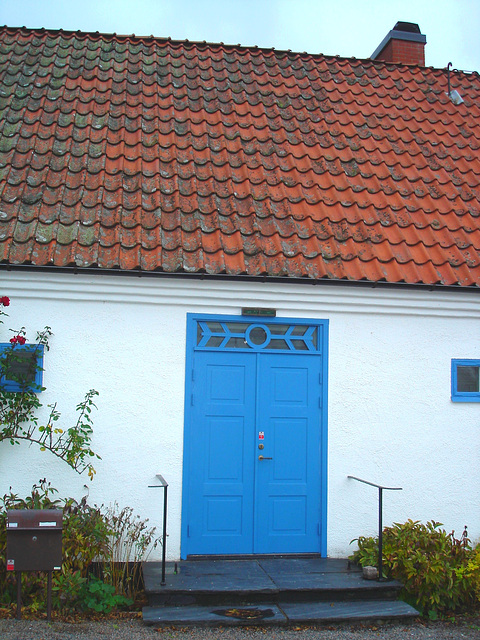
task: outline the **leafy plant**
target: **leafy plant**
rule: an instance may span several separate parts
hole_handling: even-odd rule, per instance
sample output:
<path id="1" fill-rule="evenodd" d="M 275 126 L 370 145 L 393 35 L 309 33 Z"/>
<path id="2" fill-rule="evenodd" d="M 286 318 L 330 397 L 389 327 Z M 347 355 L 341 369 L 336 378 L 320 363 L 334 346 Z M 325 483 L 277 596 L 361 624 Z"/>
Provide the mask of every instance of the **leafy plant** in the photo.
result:
<path id="1" fill-rule="evenodd" d="M 383 531 L 383 566 L 388 575 L 401 581 L 404 586 L 404 596 L 426 615 L 433 619 L 445 612 L 466 609 L 480 599 L 480 552 L 478 548 L 474 550 L 468 537 L 466 527 L 460 538 L 455 537 L 454 532 L 448 533 L 443 529 L 441 523 L 433 521 L 423 524 L 417 521 L 408 520 L 404 525 L 396 523 L 390 527 L 385 527 Z M 378 539 L 371 537 L 361 537 L 357 539 L 358 547 L 351 559 L 362 566 L 368 564 L 377 565 L 378 551 Z"/>
<path id="2" fill-rule="evenodd" d="M 68 612 L 77 610 L 82 597 L 82 593 L 87 579 L 81 575 L 80 571 L 69 572 L 69 571 L 65 573 L 54 573 L 52 580 L 52 605 L 54 609 L 64 612 Z"/>
<path id="3" fill-rule="evenodd" d="M 57 425 L 60 417 L 56 404 L 48 405 L 50 412 L 45 425 L 39 425 L 37 412 L 42 406 L 37 393 L 45 389 L 35 384 L 36 374 L 41 368 L 39 364 L 39 354 L 42 349 L 49 350 L 49 340 L 53 334 L 48 326 L 37 334 L 36 342 L 27 352 L 23 348 L 27 341 L 25 328 L 15 331 L 8 347 L 0 353 L 0 442 L 5 441 L 15 445 L 25 440 L 38 445 L 42 451 L 49 451 L 64 461 L 79 474 L 86 470 L 91 480 L 95 472 L 91 459 L 100 457 L 91 450 L 92 426 L 91 412 L 96 406 L 93 399 L 99 394 L 96 390 L 90 390 L 76 408 L 79 413 L 76 423 L 65 431 Z M 0 325 L 3 321 L 1 317 L 7 315 L 2 309 L 11 303 L 8 297 L 0 297 Z M 15 383 L 16 391 L 9 390 L 8 383 Z"/>
<path id="4" fill-rule="evenodd" d="M 92 576 L 90 580 L 83 585 L 80 600 L 82 608 L 88 610 L 92 610 L 96 612 L 107 613 L 115 608 L 133 605 L 133 600 L 115 592 L 115 587 L 102 581 L 101 579 Z"/>
<path id="5" fill-rule="evenodd" d="M 80 588 L 87 577 L 90 563 L 106 551 L 111 531 L 106 518 L 99 508 L 88 505 L 85 498 L 77 502 L 73 498 L 65 499 L 57 498 L 58 491 L 44 479 L 33 486 L 31 493 L 24 499 L 11 491 L 0 499 L 0 595 L 0 601 L 7 603 L 15 600 L 15 582 L 11 572 L 6 572 L 6 531 L 7 509 L 63 509 L 62 553 L 63 557 L 62 573 L 54 572 L 52 589 L 59 605 L 64 609 L 72 609 L 81 595 Z M 44 607 L 46 578 L 45 574 L 38 574 L 34 572 L 25 574 L 22 580 L 22 590 L 25 600 L 29 602 L 31 608 L 35 608 L 38 598 L 40 598 L 40 609 Z"/>
<path id="6" fill-rule="evenodd" d="M 128 507 L 122 509 L 116 503 L 105 512 L 111 532 L 107 551 L 103 556 L 103 573 L 104 579 L 114 586 L 115 590 L 134 600 L 137 598 L 141 577 L 141 562 L 146 560 L 151 551 L 159 544 L 159 539 L 155 537 L 156 527 L 148 527 L 148 520 L 142 520 L 139 516 L 134 514 L 132 508 Z"/>
<path id="7" fill-rule="evenodd" d="M 367 537 L 361 536 L 351 542 L 357 542 L 358 548 L 350 558 L 354 562 L 362 567 L 369 566 L 378 567 L 378 539 L 373 537 Z"/>
<path id="8" fill-rule="evenodd" d="M 157 545 L 159 541 L 155 536 L 155 527 L 148 527 L 148 520 L 143 520 L 129 507 L 121 509 L 116 502 L 112 508 L 105 509 L 89 505 L 85 497 L 78 501 L 71 498 L 58 498 L 58 491 L 45 478 L 33 486 L 29 495 L 22 499 L 11 491 L 0 499 L 0 603 L 7 605 L 16 599 L 16 586 L 13 574 L 6 571 L 6 531 L 7 509 L 63 509 L 62 571 L 53 573 L 52 588 L 52 601 L 54 609 L 67 613 L 80 610 L 87 612 L 108 612 L 113 608 L 129 606 L 138 598 L 141 581 L 141 563 Z M 47 577 L 44 573 L 28 572 L 22 576 L 22 592 L 24 600 L 31 612 L 44 611 L 46 604 L 45 593 Z M 92 565 L 95 561 L 100 567 L 100 576 L 92 574 Z"/>

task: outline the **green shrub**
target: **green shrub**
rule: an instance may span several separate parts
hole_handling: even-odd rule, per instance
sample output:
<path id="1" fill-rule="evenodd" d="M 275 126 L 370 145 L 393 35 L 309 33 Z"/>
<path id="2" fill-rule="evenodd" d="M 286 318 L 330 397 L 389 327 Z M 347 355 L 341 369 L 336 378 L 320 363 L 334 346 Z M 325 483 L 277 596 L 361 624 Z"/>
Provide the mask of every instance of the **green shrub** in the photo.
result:
<path id="1" fill-rule="evenodd" d="M 79 571 L 62 573 L 54 573 L 52 581 L 52 603 L 53 609 L 64 613 L 76 611 L 81 608 L 81 603 L 84 586 L 87 582 L 87 578 L 83 577 Z"/>
<path id="2" fill-rule="evenodd" d="M 360 536 L 360 537 L 351 541 L 350 543 L 357 542 L 358 548 L 349 559 L 362 567 L 369 566 L 378 567 L 378 538 Z M 385 566 L 382 567 L 385 571 Z"/>
<path id="3" fill-rule="evenodd" d="M 16 583 L 14 573 L 6 571 L 6 531 L 7 509 L 63 509 L 62 553 L 63 557 L 62 570 L 53 572 L 52 583 L 52 603 L 54 610 L 68 613 L 73 611 L 108 612 L 114 608 L 129 606 L 138 598 L 141 581 L 141 564 L 160 541 L 155 537 L 155 528 L 151 527 L 128 507 L 122 509 L 115 503 L 113 507 L 106 509 L 88 505 L 85 497 L 78 501 L 71 498 L 61 499 L 57 497 L 58 492 L 45 479 L 32 487 L 31 494 L 24 499 L 11 492 L 0 499 L 0 603 L 7 605 L 16 602 Z M 22 576 L 22 597 L 31 612 L 44 611 L 46 607 L 46 574 L 41 572 L 24 572 Z M 98 568 L 95 575 L 91 572 L 94 561 Z"/>
<path id="4" fill-rule="evenodd" d="M 113 609 L 126 606 L 133 604 L 133 600 L 119 594 L 115 594 L 115 588 L 113 585 L 104 583 L 101 579 L 92 576 L 89 581 L 84 584 L 81 591 L 79 601 L 83 610 L 92 611 L 99 613 L 108 613 Z"/>
<path id="5" fill-rule="evenodd" d="M 52 581 L 52 600 L 55 608 L 64 611 L 71 611 L 78 607 L 82 608 L 82 599 L 88 595 L 88 570 L 93 560 L 102 556 L 108 548 L 111 531 L 108 520 L 99 508 L 88 505 L 85 498 L 78 502 L 72 498 L 62 499 L 56 497 L 57 491 L 45 480 L 40 480 L 39 485 L 34 485 L 30 495 L 23 499 L 11 492 L 0 499 L 0 603 L 9 604 L 16 601 L 16 583 L 14 573 L 6 571 L 6 530 L 7 510 L 16 509 L 62 509 L 64 514 L 63 521 L 62 550 L 63 560 L 61 572 L 53 572 Z M 44 610 L 46 606 L 46 574 L 41 572 L 23 572 L 22 577 L 22 598 L 32 612 Z"/>
<path id="6" fill-rule="evenodd" d="M 453 532 L 449 533 L 440 528 L 442 523 L 431 521 L 425 525 L 417 521 L 408 520 L 405 524 L 397 524 L 383 529 L 383 567 L 386 574 L 402 582 L 404 586 L 404 596 L 424 614 L 433 617 L 446 612 L 467 609 L 480 599 L 480 550 L 473 548 L 465 530 L 458 540 Z M 378 564 L 378 538 L 368 537 L 361 537 L 355 540 L 359 547 L 350 558 L 362 566 Z"/>
<path id="7" fill-rule="evenodd" d="M 63 533 L 62 537 L 63 557 L 62 570 L 71 572 L 80 571 L 84 577 L 88 567 L 94 558 L 102 554 L 107 547 L 110 533 L 108 521 L 99 508 L 88 505 L 85 497 L 78 502 L 72 498 L 66 499 L 54 498 L 58 491 L 54 488 L 44 479 L 33 486 L 31 494 L 24 499 L 20 498 L 11 492 L 0 499 L 0 540 L 1 550 L 5 552 L 6 540 L 6 526 L 7 510 L 18 509 L 63 509 Z M 3 552 L 0 556 L 0 567 L 5 568 L 5 555 Z"/>

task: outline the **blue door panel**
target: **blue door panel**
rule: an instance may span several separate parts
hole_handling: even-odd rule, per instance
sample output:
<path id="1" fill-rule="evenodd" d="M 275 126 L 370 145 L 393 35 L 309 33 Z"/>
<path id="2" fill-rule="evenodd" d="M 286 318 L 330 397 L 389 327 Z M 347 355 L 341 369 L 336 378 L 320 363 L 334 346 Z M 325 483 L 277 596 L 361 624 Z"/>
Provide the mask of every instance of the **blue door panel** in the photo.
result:
<path id="1" fill-rule="evenodd" d="M 302 355 L 283 355 L 261 353 L 258 362 L 258 395 L 261 400 L 257 404 L 258 421 L 265 433 L 265 456 L 273 459 L 257 460 L 257 473 L 255 499 L 256 520 L 255 529 L 255 553 L 320 552 L 319 528 L 321 482 L 320 465 L 320 429 L 318 405 L 321 358 Z"/>
<path id="2" fill-rule="evenodd" d="M 277 539 L 282 539 L 282 543 L 285 544 L 285 539 L 289 536 L 304 537 L 307 533 L 308 529 L 307 504 L 304 496 L 294 495 L 296 496 L 281 495 L 283 496 L 272 496 L 269 507 L 270 508 L 269 519 L 269 530 Z"/>
<path id="3" fill-rule="evenodd" d="M 223 549 L 229 547 L 231 553 L 252 553 L 253 488 L 253 463 L 251 459 L 253 410 L 251 399 L 254 394 L 254 375 L 255 359 L 253 354 L 241 354 L 233 361 L 229 354 L 220 352 L 200 352 L 195 355 L 195 390 L 192 400 L 192 425 L 189 441 L 189 458 L 192 472 L 188 482 L 189 508 L 189 520 L 188 533 L 190 553 L 203 554 L 224 553 Z"/>
<path id="4" fill-rule="evenodd" d="M 285 481 L 306 483 L 308 433 L 308 423 L 307 419 L 279 418 L 271 420 L 271 425 L 269 429 L 269 437 L 271 432 L 273 439 L 273 481 L 277 482 Z M 295 435 L 295 441 L 294 446 L 292 446 L 292 431 Z"/>

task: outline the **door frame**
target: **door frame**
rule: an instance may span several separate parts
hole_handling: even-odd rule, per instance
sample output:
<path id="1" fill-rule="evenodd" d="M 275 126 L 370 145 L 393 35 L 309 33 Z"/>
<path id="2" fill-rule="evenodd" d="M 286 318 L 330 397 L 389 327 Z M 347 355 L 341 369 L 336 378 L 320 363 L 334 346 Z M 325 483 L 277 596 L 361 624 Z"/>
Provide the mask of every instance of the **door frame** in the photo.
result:
<path id="1" fill-rule="evenodd" d="M 190 458 L 190 451 L 188 445 L 193 414 L 192 407 L 194 364 L 194 356 L 196 347 L 197 321 L 236 322 L 266 324 L 282 324 L 315 325 L 323 329 L 319 333 L 318 353 L 322 355 L 321 380 L 322 397 L 319 409 L 320 427 L 320 478 L 321 492 L 319 498 L 320 528 L 320 555 L 325 558 L 327 551 L 327 541 L 328 449 L 328 335 L 329 321 L 307 318 L 277 317 L 258 317 L 216 314 L 187 313 L 186 324 L 186 356 L 185 379 L 184 424 L 183 457 L 181 529 L 181 558 L 186 559 L 188 552 L 188 512 L 189 504 L 187 488 L 191 463 Z M 221 349 L 225 351 L 235 353 L 239 349 Z M 310 355 L 315 358 L 315 353 Z M 303 351 L 297 353 L 307 353 Z"/>

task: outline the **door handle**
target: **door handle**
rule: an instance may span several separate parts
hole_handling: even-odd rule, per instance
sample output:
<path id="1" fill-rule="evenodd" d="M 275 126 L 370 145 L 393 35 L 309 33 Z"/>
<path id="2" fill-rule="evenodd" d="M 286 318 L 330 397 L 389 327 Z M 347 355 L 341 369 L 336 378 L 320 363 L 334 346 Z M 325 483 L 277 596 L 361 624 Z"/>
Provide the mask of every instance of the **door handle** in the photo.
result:
<path id="1" fill-rule="evenodd" d="M 266 457 L 262 455 L 259 455 L 258 458 L 258 460 L 271 460 L 274 458 L 270 457 Z"/>

